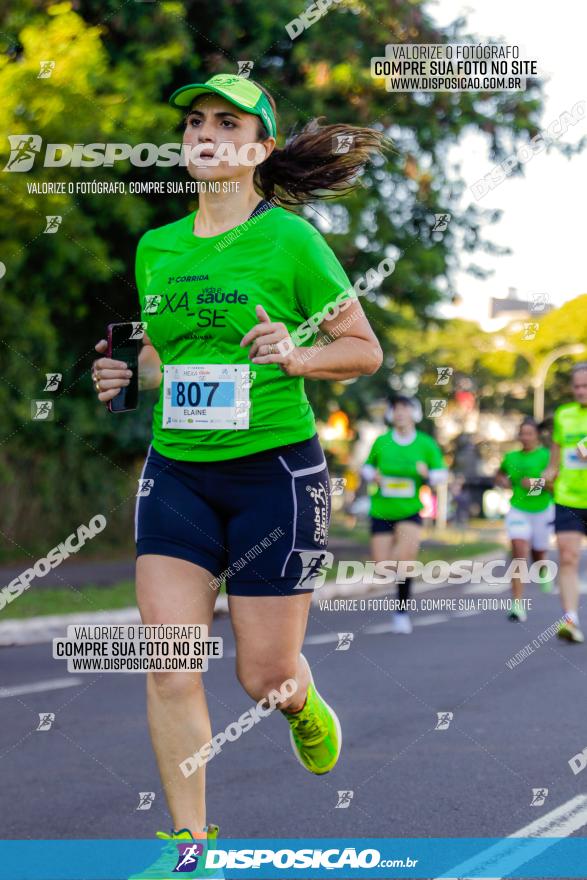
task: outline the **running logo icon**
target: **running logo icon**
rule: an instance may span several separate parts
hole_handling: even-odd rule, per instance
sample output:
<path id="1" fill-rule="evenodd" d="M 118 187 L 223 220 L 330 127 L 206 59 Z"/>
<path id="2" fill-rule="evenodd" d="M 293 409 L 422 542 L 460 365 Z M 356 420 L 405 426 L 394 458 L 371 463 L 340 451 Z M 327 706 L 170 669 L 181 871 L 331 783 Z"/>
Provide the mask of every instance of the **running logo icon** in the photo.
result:
<path id="1" fill-rule="evenodd" d="M 28 135 L 8 135 L 11 149 L 11 153 L 7 163 L 3 170 L 13 172 L 25 172 L 30 170 L 33 166 L 36 156 L 40 150 L 42 142 L 41 136 L 37 135 Z"/>
<path id="2" fill-rule="evenodd" d="M 438 712 L 437 715 L 437 722 L 435 730 L 446 730 L 448 729 L 453 718 L 454 717 L 452 712 Z"/>
<path id="3" fill-rule="evenodd" d="M 546 482 L 544 478 L 529 478 L 530 482 L 530 487 L 527 493 L 528 496 L 537 496 L 541 494 Z"/>
<path id="4" fill-rule="evenodd" d="M 157 310 L 162 298 L 162 295 L 146 295 L 145 299 L 145 303 L 144 310 L 145 314 L 156 314 Z"/>
<path id="5" fill-rule="evenodd" d="M 203 852 L 203 844 L 190 842 L 188 843 L 177 844 L 179 857 L 178 862 L 173 871 L 178 873 L 182 872 L 187 873 L 191 873 L 195 871 L 198 865 L 198 861 Z"/>
<path id="6" fill-rule="evenodd" d="M 44 230 L 43 229 L 43 234 L 55 234 L 58 230 L 61 224 L 62 220 L 62 215 L 46 215 L 46 226 Z"/>
<path id="7" fill-rule="evenodd" d="M 338 809 L 345 809 L 349 807 L 354 796 L 354 790 L 337 791 L 338 797 L 338 801 L 334 808 Z"/>
<path id="8" fill-rule="evenodd" d="M 346 484 L 346 478 L 342 477 L 333 477 L 331 480 L 331 496 L 342 495 Z"/>
<path id="9" fill-rule="evenodd" d="M 448 225 L 451 219 L 451 214 L 447 213 L 443 213 L 439 214 L 435 214 L 435 222 L 431 232 L 444 232 L 448 227 Z"/>
<path id="10" fill-rule="evenodd" d="M 37 78 L 50 78 L 53 71 L 55 68 L 57 62 L 49 60 L 47 61 L 40 61 L 40 70 L 38 74 Z"/>
<path id="11" fill-rule="evenodd" d="M 248 79 L 253 70 L 254 63 L 251 61 L 237 61 L 238 69 L 238 76 Z"/>
<path id="12" fill-rule="evenodd" d="M 33 420 L 53 420 L 53 401 L 49 400 L 33 400 L 31 403 L 31 416 Z"/>
<path id="13" fill-rule="evenodd" d="M 447 385 L 454 372 L 452 367 L 436 367 L 437 373 L 437 378 L 434 384 L 437 386 L 442 385 Z"/>
<path id="14" fill-rule="evenodd" d="M 240 389 L 250 389 L 255 379 L 257 374 L 255 370 L 250 370 L 242 375 L 240 379 Z"/>
<path id="15" fill-rule="evenodd" d="M 50 730 L 53 723 L 55 719 L 55 713 L 39 713 L 39 724 L 36 730 L 39 731 L 46 731 Z"/>
<path id="16" fill-rule="evenodd" d="M 324 583 L 328 571 L 332 566 L 334 558 L 332 553 L 327 551 L 317 552 L 315 550 L 303 551 L 299 551 L 299 554 L 303 568 L 302 573 L 295 589 L 312 589 L 321 587 Z"/>
<path id="17" fill-rule="evenodd" d="M 534 322 L 529 323 L 524 323 L 523 328 L 524 328 L 523 333 L 521 337 L 523 341 L 529 341 L 534 340 L 537 334 L 539 328 L 539 324 Z"/>
<path id="18" fill-rule="evenodd" d="M 532 788 L 532 798 L 530 806 L 534 806 L 538 807 L 543 805 L 548 794 L 549 790 L 548 788 Z"/>
<path id="19" fill-rule="evenodd" d="M 350 649 L 351 643 L 354 639 L 354 633 L 350 632 L 345 633 L 338 633 L 338 643 L 335 651 L 347 651 Z"/>
<path id="20" fill-rule="evenodd" d="M 132 322 L 132 330 L 129 338 L 132 340 L 136 339 L 140 340 L 143 339 L 145 332 L 147 328 L 147 323 L 143 322 Z"/>
<path id="21" fill-rule="evenodd" d="M 249 411 L 251 404 L 250 400 L 236 401 L 235 412 L 235 418 L 244 420 L 249 418 Z"/>
<path id="22" fill-rule="evenodd" d="M 138 490 L 135 497 L 147 497 L 150 493 L 154 485 L 154 479 L 150 478 L 144 478 L 138 480 Z"/>
<path id="23" fill-rule="evenodd" d="M 429 409 L 426 417 L 432 418 L 436 418 L 442 414 L 446 408 L 447 402 L 445 399 L 428 399 Z"/>
<path id="24" fill-rule="evenodd" d="M 333 139 L 333 152 L 336 154 L 348 153 L 353 145 L 354 139 L 354 135 L 335 135 Z"/>
<path id="25" fill-rule="evenodd" d="M 136 810 L 149 810 L 154 802 L 155 796 L 155 792 L 139 792 L 139 803 Z"/>
<path id="26" fill-rule="evenodd" d="M 43 390 L 46 391 L 57 391 L 62 380 L 62 373 L 50 373 L 46 375 L 46 384 Z"/>
<path id="27" fill-rule="evenodd" d="M 537 294 L 533 294 L 531 298 L 531 312 L 540 312 L 544 311 L 547 306 L 550 305 L 550 298 L 548 293 L 541 293 Z"/>

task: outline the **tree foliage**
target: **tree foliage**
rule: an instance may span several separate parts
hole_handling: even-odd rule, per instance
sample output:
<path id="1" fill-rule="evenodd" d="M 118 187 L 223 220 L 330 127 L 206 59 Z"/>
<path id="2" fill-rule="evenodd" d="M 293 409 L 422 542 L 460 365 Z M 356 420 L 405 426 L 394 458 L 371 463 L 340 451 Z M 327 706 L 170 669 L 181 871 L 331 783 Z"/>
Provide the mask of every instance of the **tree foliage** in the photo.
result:
<path id="1" fill-rule="evenodd" d="M 485 132 L 491 157 L 496 161 L 538 132 L 542 98 L 535 82 L 522 94 L 391 94 L 370 75 L 370 56 L 384 54 L 385 42 L 467 42 L 466 23 L 460 20 L 443 30 L 436 27 L 422 0 L 343 0 L 292 43 L 284 25 L 306 5 L 278 0 L 269 5 L 228 0 L 120 4 L 117 0 L 79 0 L 55 4 L 24 0 L 0 11 L 0 123 L 7 134 L 39 134 L 45 143 L 164 143 L 179 140 L 177 114 L 166 102 L 174 87 L 221 72 L 236 72 L 237 61 L 254 61 L 253 75 L 271 91 L 277 101 L 280 138 L 314 118 L 379 127 L 393 139 L 394 148 L 385 160 L 368 167 L 355 194 L 334 204 L 317 202 L 302 211 L 326 235 L 353 282 L 387 255 L 396 259 L 396 269 L 364 303 L 384 347 L 388 364 L 377 376 L 348 384 L 308 383 L 319 416 L 341 403 L 352 415 L 363 413 L 369 400 L 388 389 L 389 364 L 400 363 L 447 293 L 457 261 L 456 242 L 470 253 L 497 247 L 484 238 L 484 227 L 498 216 L 461 202 L 465 185 L 457 168 L 448 167 L 447 150 L 469 129 Z M 0 283 L 2 352 L 0 473 L 11 486 L 11 508 L 0 516 L 0 530 L 19 546 L 31 547 L 42 520 L 42 544 L 63 536 L 63 522 L 77 523 L 105 508 L 123 524 L 132 503 L 137 463 L 147 444 L 150 404 L 131 417 L 112 417 L 95 404 L 89 374 L 95 340 L 103 336 L 106 323 L 137 317 L 133 256 L 138 238 L 146 229 L 174 220 L 196 207 L 183 197 L 30 194 L 26 184 L 57 181 L 178 179 L 181 169 L 132 168 L 128 162 L 98 169 L 35 167 L 33 173 L 2 173 L 0 211 L 0 258 L 7 270 Z M 42 397 L 45 372 L 63 372 L 63 384 L 55 399 L 55 421 L 44 423 L 30 421 L 30 400 Z M 433 232 L 434 215 L 447 211 L 453 216 L 446 233 Z M 44 234 L 46 215 L 63 216 L 58 233 Z M 39 78 L 40 64 L 49 59 L 56 63 L 50 78 Z M 10 153 L 7 138 L 0 146 L 3 167 Z"/>

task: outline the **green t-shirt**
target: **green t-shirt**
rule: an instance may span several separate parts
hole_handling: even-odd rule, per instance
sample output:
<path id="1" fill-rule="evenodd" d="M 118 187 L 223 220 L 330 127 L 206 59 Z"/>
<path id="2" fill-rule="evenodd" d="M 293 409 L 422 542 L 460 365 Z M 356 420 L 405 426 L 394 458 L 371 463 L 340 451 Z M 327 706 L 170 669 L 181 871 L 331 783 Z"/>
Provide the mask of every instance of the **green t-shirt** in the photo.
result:
<path id="1" fill-rule="evenodd" d="M 577 449 L 577 444 L 581 441 L 587 441 L 587 407 L 582 407 L 577 401 L 559 406 L 554 413 L 554 420 L 553 441 L 560 446 L 560 465 L 559 474 L 554 485 L 554 498 L 557 503 L 578 508 L 587 508 L 587 460 L 581 459 Z"/>
<path id="2" fill-rule="evenodd" d="M 253 364 L 248 358 L 249 347 L 240 348 L 241 338 L 258 323 L 254 306 L 261 304 L 273 322 L 283 322 L 290 332 L 324 308 L 352 284 L 323 236 L 306 220 L 277 206 L 227 232 L 207 238 L 193 236 L 195 211 L 177 221 L 146 232 L 139 241 L 136 256 L 136 279 L 141 305 L 141 320 L 147 323 L 147 333 L 161 359 L 164 379 L 167 365 L 250 365 L 249 378 L 240 377 L 247 396 L 248 428 L 212 427 L 163 427 L 164 411 L 167 425 L 170 405 L 187 407 L 182 421 L 201 421 L 210 417 L 197 408 L 214 400 L 233 407 L 237 378 L 217 386 L 168 385 L 167 400 L 163 380 L 153 414 L 153 446 L 159 453 L 174 459 L 198 461 L 227 460 L 311 438 L 315 433 L 315 420 L 300 377 L 287 377 L 276 364 Z M 220 373 L 236 378 L 240 369 L 213 370 L 215 381 Z"/>
<path id="3" fill-rule="evenodd" d="M 365 463 L 376 468 L 384 479 L 384 486 L 378 486 L 377 491 L 372 498 L 370 513 L 372 517 L 389 520 L 399 520 L 417 513 L 424 507 L 419 498 L 419 490 L 426 481 L 417 471 L 417 462 L 424 462 L 430 471 L 446 468 L 440 447 L 432 437 L 420 431 L 415 431 L 415 437 L 410 444 L 397 443 L 394 439 L 394 431 L 390 430 L 376 439 Z"/>
<path id="4" fill-rule="evenodd" d="M 522 486 L 520 481 L 524 478 L 540 478 L 549 463 L 550 451 L 545 446 L 539 446 L 535 449 L 527 452 L 522 450 L 512 451 L 505 455 L 499 469 L 509 477 L 512 488 L 511 506 L 519 510 L 534 513 L 540 512 L 548 508 L 552 501 L 551 493 L 544 488 L 536 487 L 537 494 L 528 494 L 531 490 Z"/>

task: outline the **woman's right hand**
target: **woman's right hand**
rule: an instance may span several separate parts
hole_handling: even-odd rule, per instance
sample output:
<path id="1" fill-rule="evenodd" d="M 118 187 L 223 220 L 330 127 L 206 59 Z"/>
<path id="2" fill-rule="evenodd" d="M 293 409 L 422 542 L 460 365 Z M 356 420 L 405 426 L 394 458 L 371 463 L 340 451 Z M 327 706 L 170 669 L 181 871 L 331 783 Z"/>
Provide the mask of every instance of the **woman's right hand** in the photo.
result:
<path id="1" fill-rule="evenodd" d="M 94 361 L 92 368 L 92 378 L 98 399 L 101 403 L 107 403 L 117 396 L 121 388 L 128 386 L 133 373 L 124 362 L 105 357 L 101 357 Z M 102 353 L 107 350 L 108 344 L 106 340 L 102 339 L 96 344 L 95 348 L 98 353 Z"/>

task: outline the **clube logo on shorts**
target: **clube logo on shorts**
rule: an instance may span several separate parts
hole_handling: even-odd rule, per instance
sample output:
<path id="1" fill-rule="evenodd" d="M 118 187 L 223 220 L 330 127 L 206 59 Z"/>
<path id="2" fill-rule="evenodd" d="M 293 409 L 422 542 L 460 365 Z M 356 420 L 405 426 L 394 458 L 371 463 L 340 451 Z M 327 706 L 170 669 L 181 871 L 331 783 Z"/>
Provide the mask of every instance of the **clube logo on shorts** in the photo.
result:
<path id="1" fill-rule="evenodd" d="M 306 489 L 314 503 L 314 533 L 313 537 L 315 542 L 321 545 L 326 545 L 328 530 L 328 490 L 327 485 L 320 481 L 317 486 L 306 485 Z"/>

